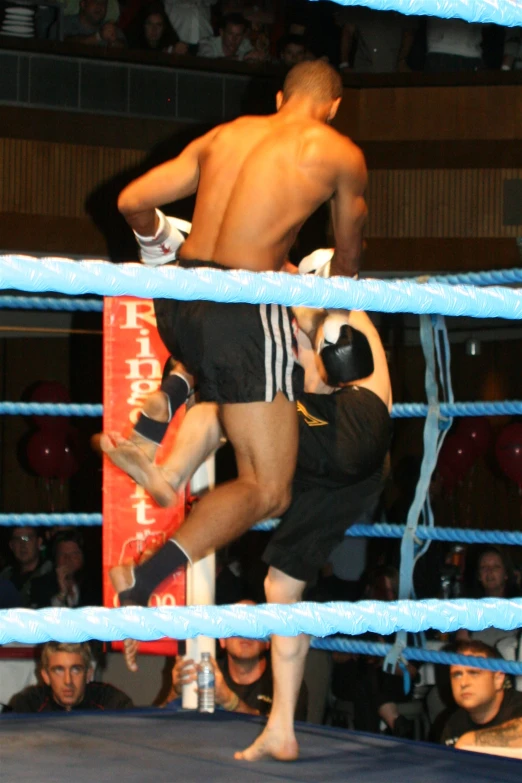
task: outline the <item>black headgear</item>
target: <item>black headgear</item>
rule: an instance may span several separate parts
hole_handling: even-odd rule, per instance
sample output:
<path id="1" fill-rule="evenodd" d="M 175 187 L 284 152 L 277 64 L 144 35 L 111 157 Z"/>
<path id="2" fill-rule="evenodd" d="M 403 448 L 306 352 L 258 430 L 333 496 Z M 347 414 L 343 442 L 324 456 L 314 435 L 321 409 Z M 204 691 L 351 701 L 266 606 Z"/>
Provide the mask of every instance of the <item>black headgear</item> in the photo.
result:
<path id="1" fill-rule="evenodd" d="M 373 356 L 369 342 L 365 334 L 347 324 L 343 324 L 340 328 L 338 338 L 335 344 L 326 341 L 320 353 L 330 385 L 336 386 L 342 383 L 354 382 L 367 377 L 374 372 Z"/>

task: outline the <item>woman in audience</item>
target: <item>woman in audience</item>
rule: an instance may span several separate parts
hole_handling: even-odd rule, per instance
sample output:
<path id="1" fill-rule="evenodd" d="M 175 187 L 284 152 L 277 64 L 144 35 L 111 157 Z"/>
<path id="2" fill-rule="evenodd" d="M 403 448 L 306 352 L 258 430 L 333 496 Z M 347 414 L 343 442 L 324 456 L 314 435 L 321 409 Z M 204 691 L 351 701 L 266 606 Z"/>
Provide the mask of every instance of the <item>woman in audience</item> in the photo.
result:
<path id="1" fill-rule="evenodd" d="M 144 7 L 134 20 L 128 31 L 129 48 L 142 50 L 180 54 L 186 54 L 188 50 L 187 44 L 181 42 L 170 22 L 161 3 L 151 3 Z"/>

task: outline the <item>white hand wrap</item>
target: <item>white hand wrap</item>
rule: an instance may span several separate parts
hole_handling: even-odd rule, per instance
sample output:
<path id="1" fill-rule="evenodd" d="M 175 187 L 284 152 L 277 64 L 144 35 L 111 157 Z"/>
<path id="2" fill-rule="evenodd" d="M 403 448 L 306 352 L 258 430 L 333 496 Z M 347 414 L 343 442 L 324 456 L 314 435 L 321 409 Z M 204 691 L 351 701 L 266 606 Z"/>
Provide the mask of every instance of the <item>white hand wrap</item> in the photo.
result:
<path id="1" fill-rule="evenodd" d="M 298 269 L 300 274 L 314 274 L 321 277 L 328 278 L 330 275 L 330 269 L 331 263 L 334 253 L 334 249 L 330 248 L 320 248 L 303 258 L 299 264 Z"/>
<path id="2" fill-rule="evenodd" d="M 191 229 L 191 223 L 180 219 L 164 215 L 160 210 L 156 208 L 156 214 L 159 220 L 158 228 L 154 236 L 145 237 L 134 232 L 140 249 L 140 256 L 143 263 L 153 266 L 161 265 L 175 260 L 177 251 L 185 240 Z"/>

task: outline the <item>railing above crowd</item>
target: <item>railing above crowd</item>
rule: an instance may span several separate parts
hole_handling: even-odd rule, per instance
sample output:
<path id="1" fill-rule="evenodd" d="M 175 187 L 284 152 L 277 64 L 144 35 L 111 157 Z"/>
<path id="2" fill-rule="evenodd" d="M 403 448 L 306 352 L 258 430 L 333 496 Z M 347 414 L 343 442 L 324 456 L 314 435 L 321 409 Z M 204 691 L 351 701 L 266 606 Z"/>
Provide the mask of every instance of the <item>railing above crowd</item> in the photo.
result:
<path id="1" fill-rule="evenodd" d="M 151 64 L 229 71 L 239 64 L 242 73 L 271 72 L 279 67 L 287 68 L 301 61 L 324 58 L 349 77 L 361 74 L 433 73 L 522 72 L 522 27 L 507 28 L 499 24 L 468 23 L 460 19 L 442 19 L 375 10 L 365 7 L 345 6 L 323 0 L 301 3 L 240 0 L 127 0 L 5 0 L 0 6 L 0 38 L 2 48 L 97 56 L 111 59 L 128 58 Z"/>

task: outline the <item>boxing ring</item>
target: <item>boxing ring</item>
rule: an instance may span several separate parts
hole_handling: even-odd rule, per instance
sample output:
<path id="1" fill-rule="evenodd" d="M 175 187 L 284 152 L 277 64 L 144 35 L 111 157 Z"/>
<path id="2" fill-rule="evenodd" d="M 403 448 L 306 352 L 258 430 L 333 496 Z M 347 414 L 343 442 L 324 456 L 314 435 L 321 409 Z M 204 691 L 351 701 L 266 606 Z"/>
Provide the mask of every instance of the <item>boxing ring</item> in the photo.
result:
<path id="1" fill-rule="evenodd" d="M 260 731 L 262 720 L 217 711 L 213 716 L 153 709 L 104 714 L 92 713 L 0 716 L 2 776 L 8 781 L 65 780 L 106 782 L 118 776 L 130 783 L 145 780 L 228 781 L 233 777 L 246 781 L 352 781 L 360 783 L 475 781 L 519 781 L 521 767 L 518 761 L 462 752 L 433 745 L 301 724 L 296 727 L 302 756 L 290 765 L 270 760 L 251 764 L 233 761 L 233 751 L 249 746 Z M 8 610 L 0 611 L 0 644 L 17 643 L 37 644 L 50 640 L 73 642 L 89 640 L 120 641 L 128 637 L 140 640 L 187 639 L 198 636 L 262 638 L 274 633 L 288 636 L 309 633 L 316 648 L 385 656 L 389 664 L 414 660 L 442 663 L 463 663 L 522 675 L 522 664 L 473 658 L 405 647 L 405 634 L 434 629 L 447 633 L 462 628 L 478 631 L 491 626 L 508 631 L 522 627 L 522 599 L 503 600 L 409 601 L 414 563 L 430 540 L 476 543 L 522 544 L 522 532 L 435 529 L 428 516 L 418 525 L 425 496 L 420 491 L 406 525 L 355 525 L 346 534 L 402 538 L 400 600 L 386 604 L 375 602 L 218 607 Z M 223 272 L 210 269 L 185 270 L 172 267 L 149 269 L 133 263 L 117 266 L 100 261 L 83 262 L 4 255 L 0 260 L 0 289 L 30 292 L 58 292 L 71 296 L 88 294 L 261 303 L 422 314 L 522 319 L 522 292 L 505 286 L 522 283 L 522 270 L 432 278 L 428 282 L 332 279 L 271 273 Z M 343 4 L 432 15 L 512 26 L 522 24 L 522 0 L 453 0 L 452 4 L 441 0 L 340 0 Z M 431 456 L 422 463 L 420 485 L 429 479 L 439 447 L 453 416 L 522 414 L 522 400 L 497 403 L 454 403 L 451 393 L 442 401 L 428 396 L 428 405 L 395 405 L 392 415 L 427 417 L 425 445 Z M 102 416 L 102 405 L 0 402 L 0 415 Z M 102 525 L 101 514 L 5 514 L 0 514 L 0 525 Z M 1 296 L 0 307 L 26 309 L 100 310 L 101 301 Z M 386 636 L 397 632 L 396 645 L 374 645 L 333 636 L 337 634 L 359 635 L 369 631 Z M 274 525 L 270 522 L 258 526 L 264 530 Z"/>

